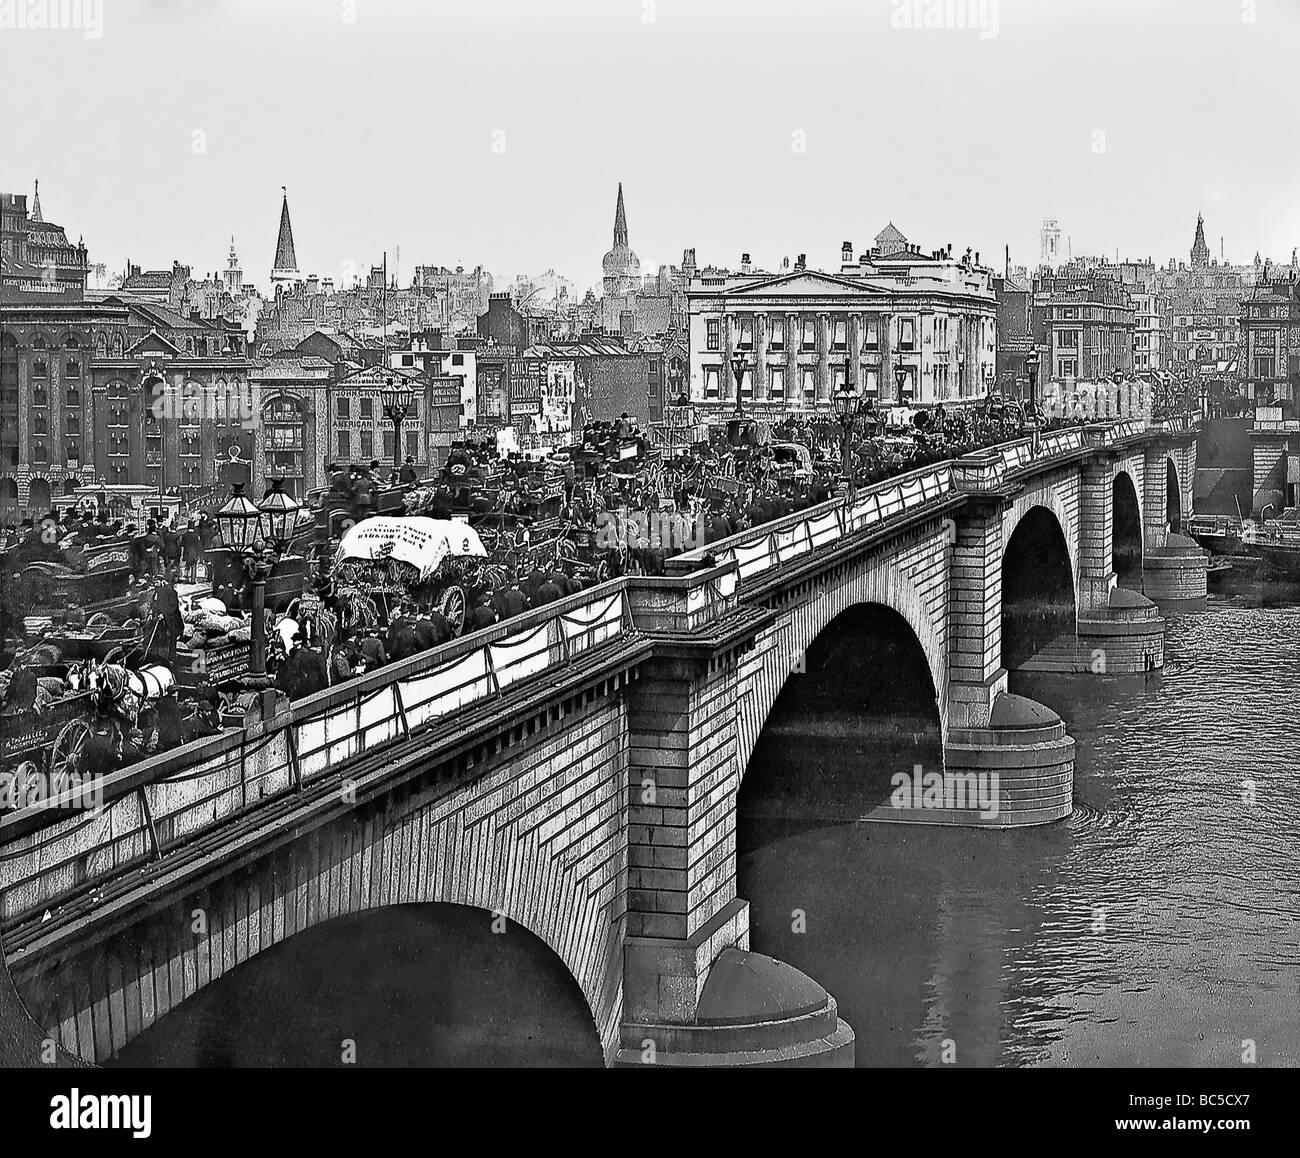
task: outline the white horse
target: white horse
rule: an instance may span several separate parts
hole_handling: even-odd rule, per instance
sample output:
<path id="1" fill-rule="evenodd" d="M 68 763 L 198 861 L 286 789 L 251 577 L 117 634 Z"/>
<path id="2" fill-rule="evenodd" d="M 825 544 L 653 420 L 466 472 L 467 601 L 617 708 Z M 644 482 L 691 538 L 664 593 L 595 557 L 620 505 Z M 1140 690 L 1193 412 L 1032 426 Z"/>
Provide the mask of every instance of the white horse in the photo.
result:
<path id="1" fill-rule="evenodd" d="M 106 660 L 97 664 L 92 661 L 89 667 L 85 686 L 91 690 L 100 709 L 125 724 L 134 737 L 141 737 L 140 716 L 155 708 L 165 696 L 172 693 L 177 685 L 172 669 L 160 664 L 148 664 L 134 670 L 119 663 L 111 663 Z M 150 737 L 143 745 L 151 751 L 158 741 L 158 727 L 155 717 Z M 120 757 L 123 739 L 120 730 L 115 745 Z"/>

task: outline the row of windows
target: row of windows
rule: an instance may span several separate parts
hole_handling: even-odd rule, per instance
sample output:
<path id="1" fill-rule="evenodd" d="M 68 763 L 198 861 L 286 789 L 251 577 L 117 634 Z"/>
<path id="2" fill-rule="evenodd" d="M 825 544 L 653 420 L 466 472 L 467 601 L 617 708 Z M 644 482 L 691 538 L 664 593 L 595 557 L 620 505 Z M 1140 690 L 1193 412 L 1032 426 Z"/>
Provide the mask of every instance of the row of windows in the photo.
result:
<path id="1" fill-rule="evenodd" d="M 817 319 L 805 317 L 796 322 L 800 349 L 807 351 L 817 348 Z M 787 319 L 778 317 L 768 320 L 768 349 L 784 350 L 788 328 Z M 847 318 L 830 319 L 830 342 L 832 350 L 843 351 L 847 348 L 848 334 Z M 738 349 L 752 349 L 754 345 L 754 318 L 742 314 L 738 319 L 739 329 Z M 913 348 L 915 341 L 915 319 L 904 317 L 899 319 L 899 347 L 906 349 Z M 721 318 L 706 319 L 706 344 L 709 351 L 718 351 L 721 347 Z M 863 343 L 866 348 L 878 348 L 880 343 L 880 328 L 878 319 L 869 316 L 865 321 Z M 947 345 L 947 318 L 943 319 L 942 344 Z"/>
<path id="2" fill-rule="evenodd" d="M 31 406 L 38 408 L 47 408 L 49 404 L 49 393 L 46 387 L 38 385 L 32 389 Z M 69 407 L 81 407 L 81 397 L 80 390 L 75 387 L 69 387 L 65 392 L 65 405 Z"/>
<path id="3" fill-rule="evenodd" d="M 359 433 L 357 448 L 359 460 L 369 460 L 375 458 L 373 432 L 364 430 Z M 350 431 L 338 431 L 337 436 L 337 456 L 344 461 L 350 461 L 352 457 L 353 444 Z M 420 432 L 415 430 L 407 430 L 405 440 L 405 455 L 420 458 Z M 388 430 L 382 432 L 382 456 L 385 461 L 390 461 L 394 454 L 394 431 Z"/>
<path id="4" fill-rule="evenodd" d="M 359 399 L 358 416 L 361 420 L 372 420 L 375 416 L 376 410 L 373 398 L 364 397 Z M 342 421 L 351 421 L 351 398 L 338 398 L 335 403 L 336 419 Z M 418 398 L 413 398 L 411 408 L 406 417 L 418 420 L 420 412 L 420 402 Z"/>
<path id="5" fill-rule="evenodd" d="M 707 365 L 704 370 L 704 399 L 715 400 L 722 398 L 723 367 Z M 775 400 L 787 399 L 787 375 L 785 367 L 768 367 L 768 397 Z M 864 396 L 879 396 L 881 373 L 879 365 L 864 365 L 861 369 Z M 800 367 L 799 372 L 799 384 L 802 397 L 810 403 L 816 399 L 816 367 Z M 830 391 L 834 392 L 844 388 L 846 381 L 846 371 L 844 365 L 831 367 Z M 740 394 L 742 400 L 753 398 L 753 371 L 746 369 L 741 381 Z M 914 393 L 914 367 L 907 367 L 908 383 L 904 388 L 904 396 Z M 945 366 L 942 380 L 946 389 L 947 371 Z M 735 381 L 729 369 L 728 380 Z"/>
<path id="6" fill-rule="evenodd" d="M 48 363 L 42 359 L 37 359 L 32 362 L 31 376 L 35 379 L 43 379 L 48 378 Z M 79 360 L 69 358 L 64 367 L 64 378 L 81 378 L 81 364 Z"/>

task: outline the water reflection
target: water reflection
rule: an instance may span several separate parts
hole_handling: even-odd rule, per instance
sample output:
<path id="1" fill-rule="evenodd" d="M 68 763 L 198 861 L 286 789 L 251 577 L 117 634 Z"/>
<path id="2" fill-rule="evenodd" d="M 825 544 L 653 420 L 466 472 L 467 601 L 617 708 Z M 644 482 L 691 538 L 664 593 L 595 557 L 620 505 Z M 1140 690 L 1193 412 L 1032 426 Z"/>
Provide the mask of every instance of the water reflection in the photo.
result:
<path id="1" fill-rule="evenodd" d="M 775 821 L 765 767 L 741 792 L 740 893 L 751 901 L 752 948 L 785 959 L 827 985 L 855 1030 L 859 1065 L 936 1064 L 946 1041 L 954 1043 L 958 1065 L 1236 1065 L 1244 1038 L 1257 1042 L 1259 1065 L 1300 1063 L 1297 830 L 1300 795 L 1295 769 L 1300 743 L 1292 702 L 1300 673 L 1300 611 L 1216 598 L 1201 615 L 1170 619 L 1163 676 L 1128 680 L 1017 678 L 1012 687 L 1060 710 L 1077 742 L 1076 815 L 1060 824 L 1012 833 L 845 824 L 808 830 L 795 816 Z M 791 932 L 794 909 L 807 912 L 807 934 Z"/>

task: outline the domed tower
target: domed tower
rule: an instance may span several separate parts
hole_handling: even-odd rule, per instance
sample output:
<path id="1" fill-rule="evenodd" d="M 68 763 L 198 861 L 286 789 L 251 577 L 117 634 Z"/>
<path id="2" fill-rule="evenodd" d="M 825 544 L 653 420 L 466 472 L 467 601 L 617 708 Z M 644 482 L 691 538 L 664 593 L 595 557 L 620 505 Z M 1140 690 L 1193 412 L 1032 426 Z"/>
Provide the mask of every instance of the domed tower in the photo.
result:
<path id="1" fill-rule="evenodd" d="M 613 247 L 603 258 L 603 284 L 605 297 L 612 297 L 635 293 L 640 287 L 640 263 L 638 257 L 629 247 L 628 233 L 621 181 L 618 188 L 614 233 Z"/>

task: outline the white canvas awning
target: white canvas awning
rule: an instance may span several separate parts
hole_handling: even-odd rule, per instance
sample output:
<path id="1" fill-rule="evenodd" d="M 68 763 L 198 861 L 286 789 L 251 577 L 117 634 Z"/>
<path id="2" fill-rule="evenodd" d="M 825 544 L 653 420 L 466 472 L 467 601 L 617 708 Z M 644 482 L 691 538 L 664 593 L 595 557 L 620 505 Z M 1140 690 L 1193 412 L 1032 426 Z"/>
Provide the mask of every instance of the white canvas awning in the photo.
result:
<path id="1" fill-rule="evenodd" d="M 368 560 L 397 559 L 417 568 L 421 580 L 427 579 L 448 555 L 486 557 L 487 553 L 476 531 L 465 523 L 424 517 L 396 517 L 374 516 L 354 524 L 342 537 L 336 556 L 336 562 L 346 559 Z"/>

